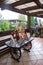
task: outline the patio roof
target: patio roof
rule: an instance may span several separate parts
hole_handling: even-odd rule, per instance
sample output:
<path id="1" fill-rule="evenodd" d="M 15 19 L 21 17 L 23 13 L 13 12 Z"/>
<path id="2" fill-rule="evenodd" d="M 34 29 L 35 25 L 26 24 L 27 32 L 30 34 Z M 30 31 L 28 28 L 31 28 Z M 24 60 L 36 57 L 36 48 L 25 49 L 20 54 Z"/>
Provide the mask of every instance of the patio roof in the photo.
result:
<path id="1" fill-rule="evenodd" d="M 29 16 L 33 16 L 42 17 L 43 19 L 43 0 L 0 0 L 0 8 L 5 9 L 7 9 L 18 12 L 19 13 L 21 13 Z"/>

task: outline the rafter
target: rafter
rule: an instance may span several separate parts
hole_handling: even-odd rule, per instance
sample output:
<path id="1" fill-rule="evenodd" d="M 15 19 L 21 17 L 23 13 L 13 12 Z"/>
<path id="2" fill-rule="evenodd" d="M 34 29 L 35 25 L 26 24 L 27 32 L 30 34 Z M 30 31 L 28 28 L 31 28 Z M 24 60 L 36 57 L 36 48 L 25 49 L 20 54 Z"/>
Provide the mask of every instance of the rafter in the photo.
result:
<path id="1" fill-rule="evenodd" d="M 5 9 L 10 10 L 16 12 L 27 15 L 27 13 L 18 9 L 15 8 L 9 5 L 5 5 L 7 4 L 0 6 L 1 9 Z"/>
<path id="2" fill-rule="evenodd" d="M 0 3 L 4 1 L 2 0 L 0 0 Z"/>
<path id="3" fill-rule="evenodd" d="M 35 14 L 31 15 L 30 13 L 30 16 L 38 17 L 43 18 L 43 15 L 38 15 L 37 14 L 33 15 Z"/>
<path id="4" fill-rule="evenodd" d="M 2 9 L 6 9 L 10 10 L 23 14 L 35 16 L 39 16 L 37 15 L 39 14 L 43 14 L 43 11 L 40 11 L 31 13 L 27 13 L 26 11 L 39 9 L 43 8 L 43 5 L 38 1 L 40 0 L 21 0 L 11 4 L 5 4 L 4 1 L 6 0 L 2 1 L 4 0 L 0 0 L 0 6 Z M 38 5 L 36 6 L 28 7 L 20 10 L 15 8 L 16 6 L 23 5 L 28 3 L 32 3 L 30 2 L 34 2 Z M 41 17 L 43 17 L 43 15 L 39 15 Z"/>
<path id="5" fill-rule="evenodd" d="M 4 4 L 4 1 L 2 0 L 0 0 L 0 5 Z"/>
<path id="6" fill-rule="evenodd" d="M 33 0 L 20 0 L 20 1 L 10 4 L 15 7 L 21 5 L 28 3 L 33 2 Z"/>
<path id="7" fill-rule="evenodd" d="M 18 9 L 14 8 L 11 8 L 13 9 L 9 9 L 11 10 L 22 14 L 27 15 L 27 13 Z"/>
<path id="8" fill-rule="evenodd" d="M 27 12 L 27 15 L 31 16 L 42 17 L 43 19 L 43 15 L 39 15 L 42 14 L 43 14 L 43 11 L 41 11 L 37 12 L 28 14 Z"/>
<path id="9" fill-rule="evenodd" d="M 39 12 L 30 13 L 31 15 L 34 14 L 32 15 L 37 14 L 43 14 L 43 11 L 37 11 Z"/>
<path id="10" fill-rule="evenodd" d="M 43 18 L 43 14 L 42 16 L 34 15 L 29 15 L 31 16 Z"/>
<path id="11" fill-rule="evenodd" d="M 37 5 L 38 6 L 41 8 L 42 8 L 42 4 L 38 1 L 40 0 L 33 0 Z"/>
<path id="12" fill-rule="evenodd" d="M 31 6 L 33 7 L 28 7 L 20 10 L 26 11 L 33 10 L 41 8 L 37 6 Z"/>

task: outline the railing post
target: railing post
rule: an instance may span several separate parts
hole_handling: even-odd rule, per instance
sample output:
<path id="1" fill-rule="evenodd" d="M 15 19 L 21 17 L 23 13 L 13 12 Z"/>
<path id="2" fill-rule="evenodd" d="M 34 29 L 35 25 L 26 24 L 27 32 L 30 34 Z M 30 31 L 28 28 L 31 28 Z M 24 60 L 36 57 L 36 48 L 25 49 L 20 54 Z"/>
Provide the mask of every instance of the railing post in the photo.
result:
<path id="1" fill-rule="evenodd" d="M 28 22 L 27 20 L 27 28 L 29 32 L 30 30 L 30 16 L 28 14 L 27 18 Z"/>

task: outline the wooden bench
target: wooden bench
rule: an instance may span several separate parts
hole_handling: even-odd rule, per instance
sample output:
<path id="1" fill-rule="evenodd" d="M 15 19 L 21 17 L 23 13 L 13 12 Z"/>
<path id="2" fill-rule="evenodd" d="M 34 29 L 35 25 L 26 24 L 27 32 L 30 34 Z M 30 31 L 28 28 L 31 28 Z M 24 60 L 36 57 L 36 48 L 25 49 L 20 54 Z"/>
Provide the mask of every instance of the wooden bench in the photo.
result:
<path id="1" fill-rule="evenodd" d="M 8 45 L 7 47 L 5 44 L 5 42 L 9 40 L 10 40 L 10 35 L 8 35 L 0 37 L 0 55 L 1 55 L 9 51 Z"/>
<path id="2" fill-rule="evenodd" d="M 1 55 L 9 51 L 9 46 L 8 48 L 5 44 L 5 42 L 10 40 L 10 35 L 11 37 L 10 33 L 14 31 L 15 30 L 11 31 L 0 32 L 0 55 Z"/>

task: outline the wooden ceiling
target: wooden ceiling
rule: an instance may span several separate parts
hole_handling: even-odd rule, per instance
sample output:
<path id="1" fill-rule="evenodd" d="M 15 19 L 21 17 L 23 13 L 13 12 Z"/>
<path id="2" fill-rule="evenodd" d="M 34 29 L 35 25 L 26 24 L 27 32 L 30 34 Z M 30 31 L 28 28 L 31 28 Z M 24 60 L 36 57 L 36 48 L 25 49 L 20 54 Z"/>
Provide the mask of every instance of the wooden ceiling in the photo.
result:
<path id="1" fill-rule="evenodd" d="M 13 3 L 7 3 L 7 1 L 9 1 L 9 0 L 0 0 L 0 8 L 2 8 L 2 9 L 8 9 L 19 13 L 24 14 L 29 16 L 37 16 L 37 17 L 42 17 L 43 18 L 43 4 L 41 4 L 41 2 L 39 0 L 18 0 L 19 1 L 15 0 L 16 2 L 13 2 Z M 31 3 L 34 2 L 37 5 L 31 6 L 31 5 L 33 5 L 32 3 L 29 7 L 27 5 L 24 4 L 28 4 L 28 3 Z M 25 5 L 26 7 L 23 8 L 21 5 Z M 21 6 L 21 9 L 19 8 L 19 6 Z M 37 11 L 35 11 L 36 9 Z M 18 7 L 18 8 L 17 8 Z M 41 10 L 40 9 L 41 9 Z"/>

